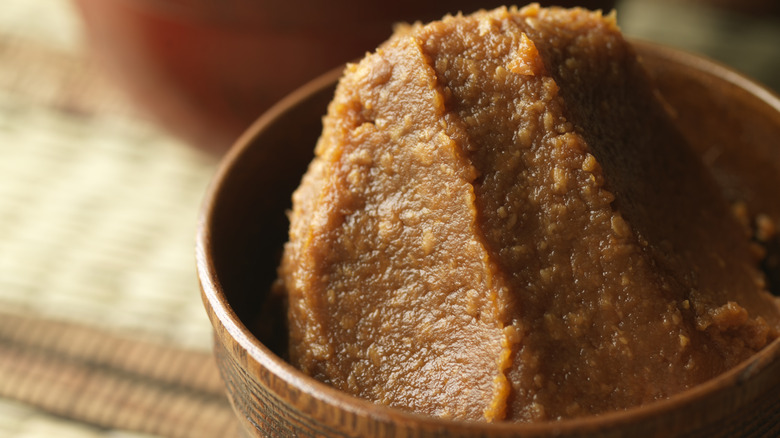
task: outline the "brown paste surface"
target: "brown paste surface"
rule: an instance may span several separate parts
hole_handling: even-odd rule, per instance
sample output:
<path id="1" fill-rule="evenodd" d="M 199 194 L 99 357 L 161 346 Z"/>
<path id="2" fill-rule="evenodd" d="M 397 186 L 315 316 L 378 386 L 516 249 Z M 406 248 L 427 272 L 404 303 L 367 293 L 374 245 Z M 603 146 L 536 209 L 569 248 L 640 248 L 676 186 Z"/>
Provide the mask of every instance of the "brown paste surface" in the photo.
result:
<path id="1" fill-rule="evenodd" d="M 291 362 L 307 373 L 344 391 L 382 404 L 441 417 L 487 421 L 543 421 L 599 414 L 665 398 L 717 375 L 747 358 L 777 336 L 778 305 L 765 289 L 749 243 L 706 170 L 682 140 L 612 17 L 577 9 L 542 9 L 534 5 L 519 10 L 504 8 L 399 28 L 389 41 L 346 70 L 327 114 L 315 158 L 293 198 L 290 235 L 280 270 L 280 284 L 288 295 Z"/>

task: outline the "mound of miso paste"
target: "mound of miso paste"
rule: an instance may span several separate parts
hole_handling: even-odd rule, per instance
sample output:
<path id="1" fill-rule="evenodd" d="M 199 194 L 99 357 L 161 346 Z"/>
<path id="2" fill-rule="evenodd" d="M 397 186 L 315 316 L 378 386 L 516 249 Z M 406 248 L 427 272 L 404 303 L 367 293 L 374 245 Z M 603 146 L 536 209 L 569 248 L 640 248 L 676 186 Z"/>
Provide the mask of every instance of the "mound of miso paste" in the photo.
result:
<path id="1" fill-rule="evenodd" d="M 551 421 L 620 410 L 667 397 L 705 381 L 745 360 L 778 336 L 779 304 L 766 290 L 755 253 L 711 175 L 681 137 L 630 44 L 621 35 L 614 16 L 580 9 L 542 8 L 534 5 L 445 17 L 441 21 L 401 27 L 373 53 L 347 67 L 328 110 L 313 161 L 293 197 L 290 232 L 279 271 L 278 289 L 287 295 L 290 361 L 304 372 L 345 392 L 389 406 L 439 417 L 484 421 Z"/>

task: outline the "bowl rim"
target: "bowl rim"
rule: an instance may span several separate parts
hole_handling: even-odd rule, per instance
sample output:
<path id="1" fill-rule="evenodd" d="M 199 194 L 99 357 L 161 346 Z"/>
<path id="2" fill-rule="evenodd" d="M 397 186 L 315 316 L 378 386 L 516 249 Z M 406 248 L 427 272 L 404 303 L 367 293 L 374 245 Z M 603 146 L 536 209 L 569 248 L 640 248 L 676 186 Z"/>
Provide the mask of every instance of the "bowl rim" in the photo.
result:
<path id="1" fill-rule="evenodd" d="M 745 361 L 718 376 L 668 398 L 618 411 L 598 415 L 533 423 L 496 422 L 489 423 L 438 418 L 381 405 L 343 392 L 307 375 L 277 355 L 257 339 L 232 309 L 223 290 L 213 262 L 210 257 L 214 206 L 228 174 L 249 148 L 253 139 L 283 114 L 310 95 L 334 85 L 343 73 L 343 66 L 326 73 L 305 84 L 270 108 L 243 133 L 224 157 L 207 189 L 198 218 L 195 251 L 197 272 L 203 301 L 215 330 L 224 329 L 236 344 L 247 353 L 246 359 L 267 370 L 277 378 L 311 398 L 351 413 L 378 421 L 392 421 L 396 423 L 423 425 L 438 430 L 442 429 L 515 435 L 519 433 L 529 436 L 593 432 L 630 423 L 637 423 L 664 416 L 696 401 L 700 401 L 758 374 L 780 357 L 780 338 L 775 340 Z M 743 90 L 780 113 L 780 96 L 765 86 L 721 63 L 699 54 L 641 39 L 627 38 L 641 57 L 645 53 L 716 78 Z"/>

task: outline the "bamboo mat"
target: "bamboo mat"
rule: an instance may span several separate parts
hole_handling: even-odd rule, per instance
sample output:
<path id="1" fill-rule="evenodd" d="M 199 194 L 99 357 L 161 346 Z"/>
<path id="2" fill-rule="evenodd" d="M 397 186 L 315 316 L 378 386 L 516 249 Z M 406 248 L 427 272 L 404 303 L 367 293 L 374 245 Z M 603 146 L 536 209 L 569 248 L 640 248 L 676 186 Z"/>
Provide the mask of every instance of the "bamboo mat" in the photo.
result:
<path id="1" fill-rule="evenodd" d="M 238 426 L 233 413 L 226 401 L 216 367 L 209 353 L 178 348 L 154 342 L 143 342 L 105 333 L 80 325 L 5 314 L 0 317 L 0 396 L 30 404 L 49 413 L 100 428 L 135 431 L 169 437 L 221 437 L 238 436 Z"/>
<path id="2" fill-rule="evenodd" d="M 217 158 L 191 148 L 154 126 L 91 61 L 80 38 L 80 25 L 68 0 L 4 0 L 0 5 L 0 437 L 238 437 L 238 425 L 227 401 L 211 352 L 212 332 L 202 306 L 194 268 L 193 249 L 197 213 L 205 188 L 216 168 Z"/>

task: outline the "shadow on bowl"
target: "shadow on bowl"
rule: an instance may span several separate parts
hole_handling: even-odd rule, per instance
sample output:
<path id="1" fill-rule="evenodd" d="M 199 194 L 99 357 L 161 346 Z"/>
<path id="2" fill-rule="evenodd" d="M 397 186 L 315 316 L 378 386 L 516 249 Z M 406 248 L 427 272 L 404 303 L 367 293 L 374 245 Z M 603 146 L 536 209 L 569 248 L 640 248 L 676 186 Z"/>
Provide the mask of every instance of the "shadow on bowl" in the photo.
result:
<path id="1" fill-rule="evenodd" d="M 282 308 L 268 297 L 289 224 L 284 213 L 291 206 L 291 196 L 313 155 L 313 147 L 321 131 L 321 121 L 341 71 L 334 71 L 304 86 L 272 108 L 240 138 L 225 159 L 206 196 L 199 224 L 196 253 L 203 300 L 215 330 L 215 354 L 232 404 L 249 436 L 398 437 L 780 437 L 780 339 L 745 363 L 704 384 L 664 401 L 601 416 L 538 424 L 484 424 L 435 419 L 376 405 L 340 392 L 301 373 L 285 361 L 286 339 Z M 643 42 L 634 42 L 639 53 L 680 121 L 681 129 L 715 173 L 729 199 L 743 201 L 750 212 L 763 213 L 778 224 L 780 212 L 780 98 L 733 71 L 697 56 Z M 779 288 L 778 269 L 771 268 L 767 274 L 774 292 Z"/>

